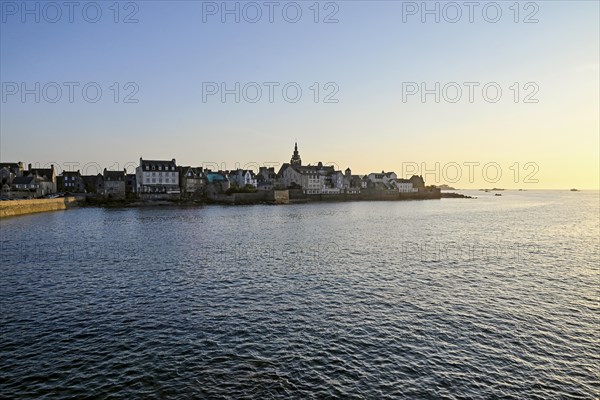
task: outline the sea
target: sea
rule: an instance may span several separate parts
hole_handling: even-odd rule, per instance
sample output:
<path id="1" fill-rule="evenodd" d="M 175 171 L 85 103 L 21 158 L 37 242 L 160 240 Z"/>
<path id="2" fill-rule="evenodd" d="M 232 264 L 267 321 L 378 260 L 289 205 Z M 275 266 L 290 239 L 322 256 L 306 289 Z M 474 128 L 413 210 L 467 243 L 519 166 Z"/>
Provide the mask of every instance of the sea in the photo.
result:
<path id="1" fill-rule="evenodd" d="M 460 191 L 477 198 L 459 199 L 291 204 L 286 205 L 108 208 L 81 208 L 2 219 L 0 223 L 0 397 L 10 399 L 182 399 L 186 398 L 417 399 L 439 398 L 592 399 L 600 398 L 600 196 L 598 191 L 504 191 L 500 192 Z"/>

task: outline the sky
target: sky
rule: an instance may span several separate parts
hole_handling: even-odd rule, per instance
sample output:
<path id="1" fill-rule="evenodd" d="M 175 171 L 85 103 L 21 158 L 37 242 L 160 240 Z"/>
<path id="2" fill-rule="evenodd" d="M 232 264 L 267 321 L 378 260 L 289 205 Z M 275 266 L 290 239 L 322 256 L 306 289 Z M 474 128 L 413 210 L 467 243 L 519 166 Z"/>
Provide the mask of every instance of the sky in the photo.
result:
<path id="1" fill-rule="evenodd" d="M 1 1 L 0 35 L 0 79 L 3 91 L 0 106 L 0 162 L 20 161 L 42 166 L 52 163 L 60 169 L 80 169 L 83 173 L 95 174 L 99 168 L 132 169 L 140 159 L 176 159 L 178 164 L 227 169 L 278 165 L 289 160 L 296 140 L 304 164 L 323 162 L 360 174 L 386 170 L 405 176 L 421 173 L 428 184 L 447 184 L 459 188 L 599 189 L 599 85 L 599 1 L 476 2 L 472 9 L 463 2 L 343 1 L 253 2 L 151 1 L 113 2 L 27 2 Z"/>

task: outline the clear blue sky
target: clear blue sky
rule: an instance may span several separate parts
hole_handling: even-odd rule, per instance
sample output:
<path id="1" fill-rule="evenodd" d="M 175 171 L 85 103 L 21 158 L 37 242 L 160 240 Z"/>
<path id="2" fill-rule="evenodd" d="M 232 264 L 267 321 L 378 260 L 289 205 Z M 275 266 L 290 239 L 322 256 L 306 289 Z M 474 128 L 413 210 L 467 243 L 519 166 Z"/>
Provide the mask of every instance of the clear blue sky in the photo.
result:
<path id="1" fill-rule="evenodd" d="M 68 102 L 66 88 L 58 103 L 34 102 L 30 95 L 23 104 L 18 93 L 1 102 L 1 161 L 97 163 L 109 167 L 137 161 L 139 157 L 175 159 L 181 164 L 225 163 L 228 169 L 239 163 L 288 162 L 296 137 L 305 162 L 327 161 L 365 173 L 375 170 L 399 170 L 401 162 L 498 162 L 507 171 L 512 162 L 537 162 L 540 167 L 538 188 L 564 187 L 581 170 L 588 171 L 578 184 L 581 188 L 598 185 L 598 119 L 599 7 L 597 1 L 538 1 L 537 23 L 514 23 L 511 2 L 500 2 L 503 14 L 498 24 L 484 21 L 481 8 L 475 9 L 473 24 L 464 13 L 459 23 L 434 22 L 432 16 L 423 24 L 418 13 L 403 20 L 403 2 L 386 1 L 338 1 L 337 23 L 314 23 L 311 2 L 299 2 L 303 15 L 298 23 L 285 22 L 281 11 L 284 1 L 275 10 L 274 23 L 269 23 L 264 6 L 261 21 L 235 23 L 232 16 L 223 24 L 219 15 L 203 17 L 203 1 L 137 1 L 136 23 L 114 23 L 113 2 L 99 2 L 103 15 L 96 24 L 83 19 L 81 7 L 74 10 L 74 23 L 69 23 L 66 8 L 57 24 L 44 20 L 44 9 L 39 24 L 28 14 L 25 22 L 2 0 L 3 13 L 0 28 L 0 77 L 5 89 L 7 82 L 25 83 L 32 88 L 35 82 L 98 82 L 104 93 L 98 104 L 84 101 L 77 87 L 73 104 Z M 501 102 L 490 104 L 477 97 L 474 103 L 402 101 L 402 82 L 498 82 L 504 90 Z M 297 82 L 304 91 L 299 103 L 287 103 L 276 88 L 274 104 L 267 101 L 266 88 L 259 103 L 221 101 L 216 95 L 202 102 L 202 83 Z M 539 87 L 538 104 L 513 103 L 509 85 L 534 81 Z M 136 82 L 138 104 L 113 103 L 112 83 Z M 338 103 L 314 103 L 311 84 L 333 82 L 339 87 Z M 135 10 L 122 1 L 119 20 Z M 320 20 L 335 9 L 321 2 Z M 521 21 L 532 11 L 531 7 L 518 15 Z M 45 17 L 52 19 L 55 13 L 49 8 Z"/>

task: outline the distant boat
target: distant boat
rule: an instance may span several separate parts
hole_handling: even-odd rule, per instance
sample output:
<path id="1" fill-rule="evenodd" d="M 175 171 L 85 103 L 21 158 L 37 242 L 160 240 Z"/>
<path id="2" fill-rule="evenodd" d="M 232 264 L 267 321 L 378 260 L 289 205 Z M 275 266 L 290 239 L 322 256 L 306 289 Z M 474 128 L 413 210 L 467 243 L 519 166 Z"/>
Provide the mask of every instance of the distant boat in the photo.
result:
<path id="1" fill-rule="evenodd" d="M 579 190 L 575 188 L 571 188 L 573 189 L 570 189 L 570 191 L 574 192 L 578 192 Z"/>
<path id="2" fill-rule="evenodd" d="M 495 196 L 502 196 L 502 194 L 498 193 L 496 193 Z"/>

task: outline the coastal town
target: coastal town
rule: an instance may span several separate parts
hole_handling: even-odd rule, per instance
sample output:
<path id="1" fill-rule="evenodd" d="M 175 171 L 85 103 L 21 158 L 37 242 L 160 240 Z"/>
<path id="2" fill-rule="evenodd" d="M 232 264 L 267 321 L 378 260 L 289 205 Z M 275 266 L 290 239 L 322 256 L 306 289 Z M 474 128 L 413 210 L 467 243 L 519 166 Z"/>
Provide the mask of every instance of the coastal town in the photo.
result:
<path id="1" fill-rule="evenodd" d="M 307 201 L 388 200 L 441 198 L 440 189 L 434 186 L 426 186 L 422 176 L 414 175 L 409 178 L 400 177 L 394 172 L 375 172 L 364 175 L 353 174 L 350 168 L 342 171 L 320 162 L 314 165 L 303 165 L 296 142 L 290 161 L 282 164 L 277 171 L 272 167 L 259 167 L 258 171 L 250 169 L 214 170 L 198 167 L 178 165 L 176 159 L 156 160 L 140 158 L 134 174 L 126 170 L 114 171 L 105 169 L 96 175 L 83 175 L 79 170 L 58 172 L 55 166 L 51 165 L 47 168 L 36 168 L 30 163 L 26 169 L 23 162 L 0 162 L 1 196 L 3 200 L 49 198 L 74 196 L 89 203 L 148 202 L 164 201 L 187 202 L 207 202 L 240 204 L 257 203 L 282 203 Z"/>

